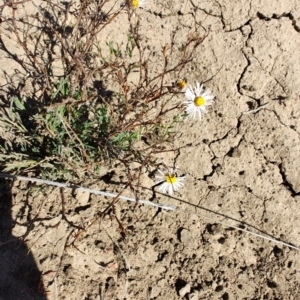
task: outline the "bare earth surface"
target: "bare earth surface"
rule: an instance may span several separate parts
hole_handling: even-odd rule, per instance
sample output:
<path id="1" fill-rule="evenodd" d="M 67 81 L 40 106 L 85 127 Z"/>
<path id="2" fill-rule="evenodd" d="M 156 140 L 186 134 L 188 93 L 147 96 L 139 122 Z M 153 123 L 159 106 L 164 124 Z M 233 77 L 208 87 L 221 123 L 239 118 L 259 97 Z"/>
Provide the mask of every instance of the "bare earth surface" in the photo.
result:
<path id="1" fill-rule="evenodd" d="M 142 177 L 144 189 L 140 198 L 178 206 L 179 211 L 168 211 L 140 205 L 136 207 L 126 202 L 118 203 L 115 214 L 120 217 L 127 236 L 122 239 L 117 221 L 108 217 L 97 222 L 97 213 L 105 208 L 111 199 L 69 190 L 35 185 L 19 181 L 14 182 L 10 195 L 1 195 L 1 211 L 9 213 L 0 220 L 2 230 L 0 252 L 0 271 L 10 274 L 0 287 L 0 299 L 66 299 L 70 300 L 93 299 L 154 299 L 158 300 L 173 299 L 286 299 L 300 299 L 300 251 L 230 228 L 241 224 L 248 229 L 300 247 L 300 121 L 300 2 L 296 0 L 261 0 L 222 1 L 178 0 L 170 1 L 154 0 L 149 2 L 146 10 L 138 10 L 136 14 L 141 18 L 141 32 L 144 42 L 153 53 L 153 61 L 159 63 L 161 47 L 170 41 L 170 33 L 177 25 L 184 38 L 191 28 L 194 18 L 210 33 L 198 49 L 193 62 L 185 75 L 190 83 L 205 82 L 216 97 L 216 101 L 202 121 L 186 119 L 174 146 L 181 150 L 160 159 L 172 164 L 174 160 L 186 176 L 184 187 L 172 198 L 159 194 L 149 173 Z M 125 175 L 117 173 L 104 174 L 103 181 L 83 183 L 85 186 L 118 193 L 125 180 Z M 122 41 L 128 27 L 125 13 L 115 20 L 112 31 L 108 33 L 109 39 Z M 9 62 L 0 50 L 1 84 L 5 83 L 5 74 L 10 72 Z M 4 242 L 5 225 L 7 233 L 12 228 L 10 243 Z M 26 257 L 32 261 L 28 273 L 21 271 L 26 264 Z M 267 103 L 264 108 L 256 112 L 243 114 Z M 32 258 L 42 275 L 39 280 Z M 24 281 L 33 288 L 24 289 Z M 13 262 L 17 252 L 20 258 Z M 18 237 L 24 242 L 21 246 Z M 228 226 L 219 224 L 224 221 Z"/>

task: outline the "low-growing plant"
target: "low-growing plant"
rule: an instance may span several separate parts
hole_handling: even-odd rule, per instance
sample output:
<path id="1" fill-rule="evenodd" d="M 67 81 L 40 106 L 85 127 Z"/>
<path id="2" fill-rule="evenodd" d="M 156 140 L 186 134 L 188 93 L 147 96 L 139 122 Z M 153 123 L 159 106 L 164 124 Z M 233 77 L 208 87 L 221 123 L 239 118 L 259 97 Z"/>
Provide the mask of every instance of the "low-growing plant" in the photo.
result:
<path id="1" fill-rule="evenodd" d="M 154 65 L 151 61 L 140 36 L 140 20 L 128 2 L 120 6 L 117 1 L 97 0 L 72 1 L 67 3 L 46 0 L 39 6 L 35 6 L 36 14 L 26 14 L 27 1 L 23 1 L 26 13 L 22 13 L 20 4 L 14 6 L 7 3 L 2 6 L 2 29 L 0 40 L 0 47 L 10 59 L 18 64 L 20 80 L 16 83 L 8 76 L 7 89 L 2 90 L 0 114 L 0 165 L 3 171 L 25 173 L 30 171 L 50 179 L 76 180 L 98 175 L 102 167 L 119 161 L 128 172 L 133 161 L 144 167 L 154 167 L 157 154 L 173 150 L 172 142 L 177 132 L 176 124 L 182 122 L 184 115 L 182 102 L 177 96 L 181 91 L 165 78 L 182 78 L 182 71 L 192 60 L 195 50 L 207 35 L 206 31 L 201 37 L 198 32 L 200 27 L 195 23 L 195 29 L 189 33 L 179 50 L 171 45 L 176 44 L 177 32 L 176 27 L 170 36 L 171 44 L 162 45 L 161 58 L 162 67 L 154 72 L 150 72 Z M 128 14 L 128 30 L 125 45 L 109 40 L 105 32 L 121 14 Z M 15 42 L 21 54 L 10 50 L 9 43 L 10 39 Z M 31 85 L 30 91 L 25 93 L 23 89 L 25 85 Z"/>

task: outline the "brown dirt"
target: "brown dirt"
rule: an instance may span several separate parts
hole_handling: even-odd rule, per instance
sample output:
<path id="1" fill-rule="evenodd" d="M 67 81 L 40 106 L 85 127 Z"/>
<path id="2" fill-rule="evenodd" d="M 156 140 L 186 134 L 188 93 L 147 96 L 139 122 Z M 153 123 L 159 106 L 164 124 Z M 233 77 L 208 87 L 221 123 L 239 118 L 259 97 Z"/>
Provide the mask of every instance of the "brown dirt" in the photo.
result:
<path id="1" fill-rule="evenodd" d="M 174 161 L 186 175 L 185 186 L 174 196 L 186 201 L 185 203 L 154 192 L 157 188 L 143 192 L 141 198 L 175 205 L 181 210 L 188 210 L 192 213 L 166 211 L 140 205 L 134 210 L 132 204 L 121 202 L 117 205 L 115 214 L 120 217 L 127 236 L 122 240 L 117 221 L 108 217 L 100 222 L 91 223 L 110 200 L 102 197 L 55 188 L 47 188 L 18 181 L 14 182 L 10 196 L 6 194 L 1 197 L 1 222 L 0 271 L 7 274 L 0 288 L 0 299 L 129 299 L 190 299 L 300 299 L 300 251 L 220 225 L 220 221 L 236 226 L 242 221 L 247 228 L 299 246 L 300 222 L 299 214 L 300 188 L 300 67 L 300 1 L 203 1 L 192 0 L 156 1 L 136 13 L 142 18 L 141 31 L 144 41 L 152 52 L 154 61 L 159 59 L 162 45 L 169 42 L 170 33 L 177 24 L 184 40 L 190 29 L 193 17 L 211 32 L 197 51 L 192 66 L 185 72 L 189 82 L 209 80 L 206 84 L 216 96 L 216 102 L 202 121 L 186 119 L 174 146 L 181 148 L 176 154 L 160 159 Z M 89 183 L 88 187 L 118 192 L 123 183 L 122 174 L 115 173 L 104 181 Z M 126 32 L 126 16 L 120 16 L 109 35 L 110 40 L 121 39 Z M 146 173 L 142 185 L 149 188 L 155 184 Z M 0 51 L 0 60 L 3 70 L 9 73 L 14 67 L 8 70 L 3 67 L 8 61 Z M 267 103 L 264 109 L 252 114 L 242 114 Z M 5 73 L 1 72 L 1 83 L 5 81 Z M 87 227 L 85 231 L 79 231 L 81 226 Z M 47 295 L 42 296 L 43 285 Z M 65 202 L 63 214 L 61 201 Z M 40 279 L 36 266 L 42 275 Z"/>

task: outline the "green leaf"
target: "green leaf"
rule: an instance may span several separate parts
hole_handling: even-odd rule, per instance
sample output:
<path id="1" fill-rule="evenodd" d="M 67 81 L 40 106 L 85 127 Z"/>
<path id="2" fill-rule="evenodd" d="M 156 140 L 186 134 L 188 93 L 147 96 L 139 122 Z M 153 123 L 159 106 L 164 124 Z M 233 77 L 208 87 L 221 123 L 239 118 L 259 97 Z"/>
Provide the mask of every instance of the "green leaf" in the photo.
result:
<path id="1" fill-rule="evenodd" d="M 13 97 L 12 100 L 16 107 L 20 110 L 25 110 L 25 107 L 23 101 L 21 100 L 17 97 Z"/>

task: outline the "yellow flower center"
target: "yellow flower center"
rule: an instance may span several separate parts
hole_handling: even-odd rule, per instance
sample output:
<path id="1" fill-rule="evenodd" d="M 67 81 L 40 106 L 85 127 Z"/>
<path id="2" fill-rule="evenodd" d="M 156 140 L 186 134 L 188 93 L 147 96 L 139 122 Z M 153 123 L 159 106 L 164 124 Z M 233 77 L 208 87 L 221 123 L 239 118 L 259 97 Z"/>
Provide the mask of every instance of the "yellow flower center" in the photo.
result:
<path id="1" fill-rule="evenodd" d="M 201 106 L 205 105 L 205 99 L 203 97 L 199 96 L 197 96 L 196 98 L 195 96 L 194 102 L 195 106 Z"/>
<path id="2" fill-rule="evenodd" d="M 131 0 L 131 6 L 134 10 L 135 9 L 139 8 L 139 0 Z"/>
<path id="3" fill-rule="evenodd" d="M 178 88 L 181 90 L 183 90 L 185 88 L 186 84 L 186 82 L 184 80 L 180 79 L 176 82 Z"/>
<path id="4" fill-rule="evenodd" d="M 177 179 L 177 177 L 175 175 L 171 174 L 167 174 L 166 177 L 166 182 L 170 184 L 172 184 L 176 183 Z"/>

